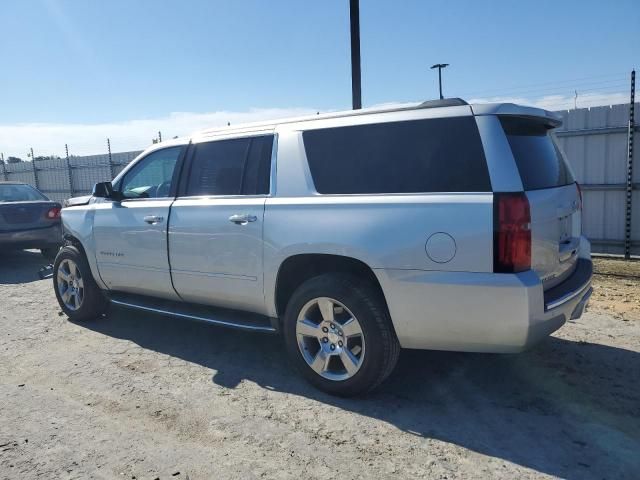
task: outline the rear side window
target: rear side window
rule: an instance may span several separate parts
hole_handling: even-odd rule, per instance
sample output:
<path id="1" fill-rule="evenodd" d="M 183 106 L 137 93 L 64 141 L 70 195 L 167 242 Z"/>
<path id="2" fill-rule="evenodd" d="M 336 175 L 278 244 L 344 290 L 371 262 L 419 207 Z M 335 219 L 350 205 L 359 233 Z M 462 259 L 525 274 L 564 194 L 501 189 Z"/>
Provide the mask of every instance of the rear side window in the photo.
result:
<path id="1" fill-rule="evenodd" d="M 551 137 L 547 128 L 544 124 L 528 119 L 513 117 L 502 117 L 501 122 L 517 165 L 522 182 L 524 191 L 557 187 L 566 185 L 576 182 L 562 154 Z"/>
<path id="2" fill-rule="evenodd" d="M 491 192 L 491 185 L 481 141 L 475 121 L 471 116 L 399 122 L 362 125 L 305 131 L 303 135 L 309 166 L 317 192 L 324 194 L 417 193 L 428 192 Z"/>
<path id="3" fill-rule="evenodd" d="M 232 139 L 203 143 L 195 145 L 186 187 L 186 196 L 227 195 L 246 195 L 267 194 L 269 190 L 269 183 L 273 135 Z"/>

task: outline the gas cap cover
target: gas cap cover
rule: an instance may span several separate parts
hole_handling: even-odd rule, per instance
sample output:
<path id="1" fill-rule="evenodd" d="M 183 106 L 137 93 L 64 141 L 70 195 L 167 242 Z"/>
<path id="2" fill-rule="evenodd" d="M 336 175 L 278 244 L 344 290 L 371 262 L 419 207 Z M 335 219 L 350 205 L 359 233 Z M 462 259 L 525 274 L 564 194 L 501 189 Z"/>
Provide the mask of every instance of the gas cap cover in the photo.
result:
<path id="1" fill-rule="evenodd" d="M 452 236 L 444 232 L 436 232 L 428 238 L 425 248 L 427 256 L 433 261 L 437 263 L 447 263 L 453 259 L 457 250 L 456 242 Z"/>

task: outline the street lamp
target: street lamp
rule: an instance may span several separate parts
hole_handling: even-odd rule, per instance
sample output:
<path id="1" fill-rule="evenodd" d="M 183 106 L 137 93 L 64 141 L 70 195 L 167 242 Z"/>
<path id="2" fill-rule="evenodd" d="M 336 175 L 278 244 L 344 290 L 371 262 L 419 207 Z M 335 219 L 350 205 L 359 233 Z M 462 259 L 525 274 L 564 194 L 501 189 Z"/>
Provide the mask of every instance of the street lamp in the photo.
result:
<path id="1" fill-rule="evenodd" d="M 435 64 L 430 67 L 432 69 L 438 68 L 439 89 L 440 100 L 444 98 L 442 92 L 442 80 L 441 73 L 442 69 L 447 67 L 450 64 L 446 64 L 438 63 L 440 64 Z"/>

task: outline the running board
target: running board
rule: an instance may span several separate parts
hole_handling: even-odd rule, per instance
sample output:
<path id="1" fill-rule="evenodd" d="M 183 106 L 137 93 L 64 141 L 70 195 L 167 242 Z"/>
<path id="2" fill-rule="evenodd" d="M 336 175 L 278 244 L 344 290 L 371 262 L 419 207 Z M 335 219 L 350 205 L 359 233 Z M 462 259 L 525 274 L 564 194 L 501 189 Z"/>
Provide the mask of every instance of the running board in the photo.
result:
<path id="1" fill-rule="evenodd" d="M 224 327 L 268 333 L 274 333 L 278 330 L 274 326 L 277 322 L 269 317 L 259 314 L 196 304 L 190 304 L 157 298 L 114 292 L 110 292 L 109 297 L 110 302 L 115 305 L 149 312 L 164 315 L 206 322 Z"/>

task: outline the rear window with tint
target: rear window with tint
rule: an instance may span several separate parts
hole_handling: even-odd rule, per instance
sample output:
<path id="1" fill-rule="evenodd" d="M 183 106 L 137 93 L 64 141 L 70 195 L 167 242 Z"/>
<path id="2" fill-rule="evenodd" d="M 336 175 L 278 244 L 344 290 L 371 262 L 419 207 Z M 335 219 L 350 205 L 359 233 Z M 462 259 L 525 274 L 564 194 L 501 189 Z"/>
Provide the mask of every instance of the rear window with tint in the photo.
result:
<path id="1" fill-rule="evenodd" d="M 33 201 L 44 201 L 48 199 L 36 189 L 28 185 L 20 184 L 0 184 L 0 202 L 10 202 Z"/>
<path id="2" fill-rule="evenodd" d="M 552 139 L 547 128 L 544 124 L 529 119 L 502 117 L 501 121 L 518 168 L 525 191 L 557 187 L 566 185 L 576 182 L 562 154 Z"/>
<path id="3" fill-rule="evenodd" d="M 312 130 L 303 133 L 305 148 L 311 174 L 317 191 L 323 194 L 417 193 L 432 192 L 491 192 L 490 180 L 480 138 L 475 121 L 471 116 L 363 125 Z"/>

